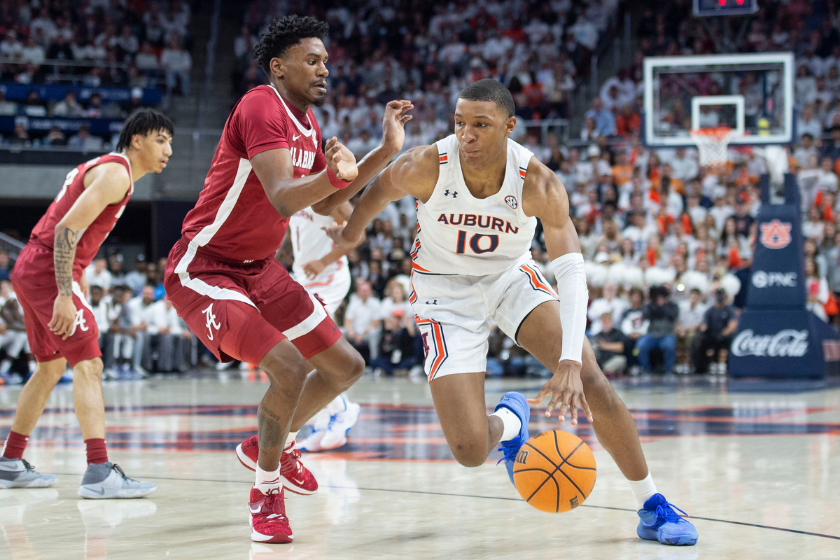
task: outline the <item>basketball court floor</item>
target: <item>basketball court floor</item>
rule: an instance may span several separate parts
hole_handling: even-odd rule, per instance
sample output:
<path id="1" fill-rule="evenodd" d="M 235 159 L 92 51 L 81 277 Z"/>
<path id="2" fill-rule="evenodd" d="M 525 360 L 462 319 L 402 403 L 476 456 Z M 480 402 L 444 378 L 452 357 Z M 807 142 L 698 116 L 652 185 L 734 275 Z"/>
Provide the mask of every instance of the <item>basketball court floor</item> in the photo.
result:
<path id="1" fill-rule="evenodd" d="M 364 408 L 349 444 L 337 453 L 304 456 L 322 486 L 314 496 L 289 495 L 286 504 L 296 538 L 292 545 L 263 545 L 251 543 L 246 502 L 253 475 L 239 464 L 232 449 L 256 429 L 256 406 L 267 385 L 257 372 L 211 373 L 105 384 L 109 452 L 131 477 L 156 482 L 159 490 L 142 500 L 84 501 L 75 494 L 85 467 L 81 436 L 72 409 L 72 386 L 58 386 L 25 455 L 41 471 L 59 474 L 59 484 L 53 489 L 0 490 L 0 558 L 31 559 L 251 558 L 256 559 L 428 559 L 553 558 L 622 559 L 840 559 L 840 383 L 770 383 L 691 378 L 627 380 L 614 384 L 636 419 L 654 478 L 667 498 L 693 516 L 701 537 L 696 547 L 675 548 L 638 540 L 630 489 L 584 419 L 579 427 L 563 426 L 591 444 L 598 462 L 598 478 L 591 496 L 581 507 L 564 514 L 543 514 L 522 501 L 508 480 L 497 451 L 480 468 L 468 469 L 454 462 L 439 428 L 427 385 L 402 379 L 361 380 L 350 393 Z M 507 389 L 536 395 L 541 380 L 488 380 L 487 405 L 493 406 Z M 0 438 L 8 434 L 19 389 L 0 387 Z M 543 421 L 537 413 L 531 434 L 558 427 L 556 421 Z"/>

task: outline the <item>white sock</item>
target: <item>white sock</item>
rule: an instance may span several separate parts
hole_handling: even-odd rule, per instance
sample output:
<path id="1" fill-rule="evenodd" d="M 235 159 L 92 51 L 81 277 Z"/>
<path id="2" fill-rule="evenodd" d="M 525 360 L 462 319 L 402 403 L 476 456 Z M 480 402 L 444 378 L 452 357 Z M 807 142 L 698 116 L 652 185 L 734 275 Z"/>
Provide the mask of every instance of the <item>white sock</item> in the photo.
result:
<path id="1" fill-rule="evenodd" d="M 340 395 L 337 397 L 327 405 L 326 409 L 329 414 L 333 415 L 347 410 L 347 402 L 343 396 L 344 395 Z"/>
<path id="2" fill-rule="evenodd" d="M 519 435 L 522 426 L 520 418 L 508 408 L 502 407 L 490 415 L 499 417 L 503 423 L 503 433 L 500 441 L 508 441 L 513 439 Z"/>
<path id="3" fill-rule="evenodd" d="M 295 439 L 298 432 L 297 431 L 293 432 L 290 431 L 286 440 L 286 442 L 283 452 L 290 452 L 295 446 Z"/>
<path id="4" fill-rule="evenodd" d="M 645 479 L 638 481 L 630 481 L 628 480 L 636 502 L 636 509 L 639 510 L 643 509 L 645 502 L 655 494 L 657 493 L 657 490 L 651 474 L 649 473 Z"/>
<path id="5" fill-rule="evenodd" d="M 262 493 L 266 494 L 270 491 L 276 489 L 280 489 L 281 486 L 280 479 L 279 467 L 272 471 L 264 471 L 257 464 L 256 469 L 256 478 L 255 487 L 259 489 Z"/>

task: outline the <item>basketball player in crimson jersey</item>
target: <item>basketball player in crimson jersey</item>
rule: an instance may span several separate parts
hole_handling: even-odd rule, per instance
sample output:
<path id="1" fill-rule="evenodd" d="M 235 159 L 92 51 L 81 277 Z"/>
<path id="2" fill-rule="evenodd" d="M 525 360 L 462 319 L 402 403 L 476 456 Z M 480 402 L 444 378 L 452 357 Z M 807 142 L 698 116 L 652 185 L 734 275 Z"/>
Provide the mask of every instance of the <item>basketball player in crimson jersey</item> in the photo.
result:
<path id="1" fill-rule="evenodd" d="M 85 498 L 135 498 L 145 496 L 155 490 L 155 485 L 128 479 L 118 465 L 109 462 L 105 442 L 104 407 L 101 384 L 103 366 L 98 342 L 99 334 L 96 322 L 87 301 L 87 285 L 84 272 L 123 212 L 132 194 L 134 182 L 148 173 L 161 173 L 171 155 L 173 124 L 167 117 L 153 110 L 140 109 L 125 121 L 115 152 L 91 160 L 71 170 L 55 200 L 35 227 L 16 264 L 12 277 L 13 287 L 23 308 L 28 341 L 38 364 L 35 372 L 20 393 L 15 418 L 0 461 L 0 488 L 47 487 L 57 483 L 57 476 L 39 473 L 22 458 L 23 451 L 52 390 L 69 364 L 74 370 L 73 390 L 74 406 L 86 447 L 88 467 L 77 494 Z"/>
<path id="2" fill-rule="evenodd" d="M 500 444 L 511 481 L 514 459 L 529 435 L 530 405 L 537 405 L 549 398 L 546 416 L 558 409 L 561 423 L 569 413 L 573 424 L 577 424 L 578 408 L 584 411 L 599 440 L 628 480 L 638 508 L 637 536 L 669 545 L 694 545 L 698 537 L 696 529 L 658 492 L 649 471 L 633 419 L 598 366 L 592 349 L 584 336 L 588 296 L 579 241 L 569 215 L 569 201 L 561 180 L 526 149 L 509 138 L 516 124 L 514 100 L 505 86 L 489 78 L 472 83 L 459 94 L 455 110 L 455 133 L 434 145 L 411 148 L 382 173 L 362 196 L 346 226 L 333 226 L 327 230 L 338 246 L 351 248 L 360 242 L 368 225 L 390 202 L 411 195 L 417 199 L 418 233 L 412 253 L 411 301 L 426 350 L 425 368 L 442 429 L 456 460 L 466 466 L 482 465 L 493 448 Z M 489 319 L 555 374 L 532 400 L 517 392 L 506 392 L 492 415 L 486 415 L 484 386 Z M 538 218 L 542 223 L 551 269 L 557 280 L 557 293 L 552 290 L 529 255 Z"/>
<path id="3" fill-rule="evenodd" d="M 292 542 L 293 534 L 285 514 L 284 489 L 307 495 L 317 490 L 317 482 L 299 461 L 300 452 L 294 449 L 294 436 L 305 422 L 363 375 L 364 360 L 342 336 L 320 302 L 306 292 L 273 257 L 282 242 L 290 216 L 310 205 L 318 214 L 329 215 L 370 181 L 402 148 L 409 101 L 391 101 L 385 111 L 382 143 L 357 164 L 351 152 L 334 138 L 327 141 L 323 152 L 321 132 L 309 106 L 323 104 L 326 95 L 327 53 L 323 43 L 329 26 L 311 17 L 289 16 L 273 21 L 254 49 L 254 57 L 271 82 L 248 91 L 237 103 L 227 121 L 198 202 L 185 218 L 181 239 L 170 252 L 164 283 L 169 299 L 190 328 L 221 361 L 235 359 L 259 365 L 272 382 L 258 410 L 258 434 L 237 447 L 237 457 L 247 467 L 257 471 L 249 502 L 252 539 L 259 542 Z"/>

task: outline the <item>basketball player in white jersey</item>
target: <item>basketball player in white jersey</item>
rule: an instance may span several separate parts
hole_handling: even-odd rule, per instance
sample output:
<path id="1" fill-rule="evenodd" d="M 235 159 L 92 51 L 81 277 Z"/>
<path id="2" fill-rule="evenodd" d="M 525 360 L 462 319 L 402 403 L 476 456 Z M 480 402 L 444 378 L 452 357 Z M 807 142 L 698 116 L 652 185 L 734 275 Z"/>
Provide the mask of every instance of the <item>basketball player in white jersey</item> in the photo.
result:
<path id="1" fill-rule="evenodd" d="M 578 407 L 584 410 L 599 439 L 630 483 L 640 517 L 638 537 L 672 545 L 691 545 L 697 542 L 697 531 L 657 491 L 647 466 L 633 419 L 597 365 L 592 349 L 584 335 L 588 296 L 579 241 L 569 215 L 569 204 L 565 189 L 558 177 L 524 148 L 508 138 L 515 128 L 514 103 L 510 92 L 498 82 L 486 78 L 461 91 L 455 108 L 455 134 L 432 145 L 410 149 L 377 177 L 361 199 L 345 227 L 335 226 L 327 230 L 339 246 L 353 246 L 360 242 L 369 223 L 390 202 L 412 194 L 418 201 L 419 230 L 413 251 L 412 302 L 426 347 L 425 369 L 443 432 L 456 459 L 465 466 L 483 465 L 490 451 L 500 442 L 509 476 L 519 447 L 528 439 L 529 404 L 537 405 L 549 397 L 546 416 L 558 409 L 561 423 L 569 413 L 573 424 L 577 424 Z M 484 387 L 490 318 L 507 334 L 555 373 L 532 400 L 514 392 L 506 393 L 492 415 L 486 415 Z M 538 218 L 543 224 L 546 246 L 558 287 L 555 294 L 530 258 L 530 247 Z"/>
<path id="2" fill-rule="evenodd" d="M 321 215 L 309 207 L 294 214 L 290 219 L 288 233 L 276 257 L 282 262 L 292 256 L 294 260 L 292 271 L 294 279 L 309 293 L 317 297 L 323 304 L 330 317 L 335 321 L 335 313 L 349 292 L 352 280 L 346 255 L 353 249 L 336 247 L 323 229 L 335 223 L 345 223 L 354 207 L 346 201 L 329 215 Z M 348 432 L 358 420 L 361 406 L 350 401 L 342 393 L 306 423 L 312 430 L 308 437 L 295 446 L 302 451 L 315 452 L 336 449 L 346 444 Z"/>

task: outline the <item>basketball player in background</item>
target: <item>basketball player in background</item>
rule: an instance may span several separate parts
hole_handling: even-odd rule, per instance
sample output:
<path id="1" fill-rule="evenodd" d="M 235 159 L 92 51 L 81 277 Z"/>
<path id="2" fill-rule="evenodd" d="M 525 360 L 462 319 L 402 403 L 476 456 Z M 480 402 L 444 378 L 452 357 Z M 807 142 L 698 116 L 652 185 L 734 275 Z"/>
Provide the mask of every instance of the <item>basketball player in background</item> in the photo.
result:
<path id="1" fill-rule="evenodd" d="M 406 101 L 391 101 L 384 110 L 382 143 L 357 164 L 351 152 L 333 137 L 322 146 L 322 135 L 310 106 L 324 104 L 327 81 L 327 53 L 323 42 L 328 31 L 328 25 L 313 18 L 290 15 L 272 22 L 254 49 L 254 58 L 271 83 L 251 89 L 236 103 L 226 123 L 197 204 L 185 217 L 181 237 L 169 254 L 164 283 L 168 298 L 193 332 L 220 361 L 238 360 L 259 365 L 271 382 L 258 410 L 258 433 L 237 446 L 237 458 L 257 475 L 249 500 L 251 538 L 257 542 L 289 543 L 294 537 L 285 510 L 284 489 L 307 495 L 317 490 L 317 482 L 299 460 L 300 451 L 295 448 L 295 433 L 315 414 L 353 384 L 364 372 L 364 363 L 317 300 L 303 289 L 273 257 L 283 239 L 291 216 L 308 207 L 325 216 L 351 198 L 398 154 L 405 139 L 404 126 L 412 105 Z"/>
<path id="2" fill-rule="evenodd" d="M 412 194 L 418 201 L 418 234 L 413 251 L 412 293 L 409 299 L 413 305 L 426 350 L 425 369 L 443 432 L 456 459 L 465 466 L 480 466 L 499 441 L 511 481 L 513 463 L 521 445 L 528 439 L 529 404 L 537 405 L 549 398 L 546 416 L 559 409 L 560 422 L 570 413 L 572 424 L 577 424 L 578 407 L 584 410 L 600 441 L 630 483 L 640 518 L 637 535 L 669 545 L 695 545 L 698 533 L 657 491 L 646 463 L 633 419 L 597 365 L 592 349 L 584 335 L 588 295 L 579 241 L 570 217 L 566 190 L 558 177 L 524 148 L 508 138 L 515 128 L 514 103 L 510 91 L 497 81 L 484 78 L 461 91 L 455 109 L 455 133 L 437 144 L 410 149 L 385 170 L 363 195 L 346 226 L 333 226 L 328 230 L 338 246 L 353 247 L 360 242 L 369 223 L 391 202 Z M 512 391 L 504 395 L 492 415 L 486 415 L 484 385 L 490 319 L 555 374 L 532 400 Z M 542 223 L 551 268 L 558 282 L 556 295 L 529 256 L 537 219 Z"/>
<path id="3" fill-rule="evenodd" d="M 345 223 L 352 212 L 352 204 L 346 202 L 328 215 L 323 217 L 310 207 L 298 212 L 290 218 L 288 232 L 277 255 L 278 260 L 283 262 L 293 258 L 292 276 L 308 292 L 322 302 L 329 316 L 335 321 L 335 314 L 350 290 L 351 278 L 346 255 L 353 249 L 337 248 L 323 229 L 335 223 Z M 342 393 L 306 423 L 312 429 L 306 439 L 295 445 L 300 451 L 315 452 L 336 449 L 346 444 L 348 432 L 358 420 L 361 406 L 350 401 Z"/>
<path id="4" fill-rule="evenodd" d="M 132 194 L 134 182 L 149 173 L 161 173 L 172 153 L 173 124 L 166 116 L 149 109 L 140 109 L 125 121 L 115 152 L 95 158 L 73 169 L 55 199 L 34 229 L 16 264 L 12 277 L 14 289 L 23 308 L 28 339 L 37 363 L 37 369 L 20 393 L 15 416 L 0 462 L 0 488 L 49 487 L 57 482 L 57 476 L 39 473 L 21 456 L 53 388 L 65 371 L 67 363 L 73 368 L 73 401 L 85 445 L 88 466 L 77 494 L 85 498 L 136 498 L 146 496 L 156 489 L 156 485 L 127 478 L 119 466 L 109 461 L 105 440 L 104 404 L 101 385 L 103 366 L 98 340 L 100 331 L 86 299 L 88 290 L 84 272 L 123 212 Z"/>

